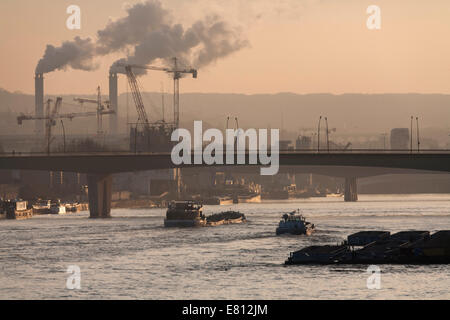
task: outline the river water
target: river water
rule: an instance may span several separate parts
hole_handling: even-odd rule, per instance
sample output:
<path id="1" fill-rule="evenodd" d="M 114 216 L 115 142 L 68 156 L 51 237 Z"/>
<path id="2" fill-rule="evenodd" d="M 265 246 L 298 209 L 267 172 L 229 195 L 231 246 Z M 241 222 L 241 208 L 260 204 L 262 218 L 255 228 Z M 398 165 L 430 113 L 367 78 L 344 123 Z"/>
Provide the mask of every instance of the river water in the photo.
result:
<path id="1" fill-rule="evenodd" d="M 367 266 L 283 266 L 290 252 L 314 244 L 335 244 L 345 239 L 347 235 L 362 230 L 387 230 L 392 232 L 415 229 L 432 231 L 450 229 L 450 195 L 361 195 L 357 203 L 344 203 L 342 198 L 320 198 L 290 201 L 274 201 L 257 204 L 240 204 L 227 207 L 205 206 L 206 215 L 229 208 L 246 213 L 248 224 L 191 229 L 164 229 L 163 224 L 165 209 L 144 209 L 138 210 L 118 209 L 112 211 L 112 220 L 90 220 L 87 212 L 59 216 L 45 215 L 22 221 L 0 220 L 0 299 L 413 299 L 450 299 L 450 265 L 411 266 L 381 265 L 381 289 L 367 289 Z M 275 230 L 281 214 L 298 208 L 318 229 L 312 236 L 275 236 Z M 81 290 L 66 289 L 67 268 L 73 264 L 80 268 Z"/>

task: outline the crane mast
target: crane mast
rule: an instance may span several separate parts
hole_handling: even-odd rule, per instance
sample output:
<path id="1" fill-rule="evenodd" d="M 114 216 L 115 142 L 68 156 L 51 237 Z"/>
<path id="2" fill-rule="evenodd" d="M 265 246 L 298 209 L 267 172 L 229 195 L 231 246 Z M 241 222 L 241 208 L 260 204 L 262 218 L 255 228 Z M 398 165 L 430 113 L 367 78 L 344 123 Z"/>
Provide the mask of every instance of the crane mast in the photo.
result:
<path id="1" fill-rule="evenodd" d="M 50 105 L 52 101 L 51 99 L 48 99 L 47 104 L 47 109 L 46 107 L 47 115 L 46 124 L 45 137 L 47 145 L 47 152 L 49 155 L 50 151 L 50 147 L 52 139 L 51 135 L 52 127 L 56 125 L 56 123 L 55 119 L 59 110 L 62 101 L 62 97 L 57 97 L 56 101 L 54 105 L 54 107 L 50 112 Z"/>
<path id="2" fill-rule="evenodd" d="M 94 99 L 76 98 L 73 100 L 82 104 L 85 103 L 97 104 L 97 111 L 95 114 L 97 117 L 97 134 L 101 134 L 103 133 L 102 116 L 106 114 L 112 114 L 116 112 L 113 110 L 107 110 L 105 112 L 105 107 L 103 103 L 102 102 L 101 94 L 101 90 L 100 86 L 98 86 L 97 91 L 97 98 L 95 101 Z M 106 103 L 107 109 L 109 109 L 109 101 L 106 101 Z M 92 113 L 87 113 L 87 114 L 91 115 L 95 115 Z"/>

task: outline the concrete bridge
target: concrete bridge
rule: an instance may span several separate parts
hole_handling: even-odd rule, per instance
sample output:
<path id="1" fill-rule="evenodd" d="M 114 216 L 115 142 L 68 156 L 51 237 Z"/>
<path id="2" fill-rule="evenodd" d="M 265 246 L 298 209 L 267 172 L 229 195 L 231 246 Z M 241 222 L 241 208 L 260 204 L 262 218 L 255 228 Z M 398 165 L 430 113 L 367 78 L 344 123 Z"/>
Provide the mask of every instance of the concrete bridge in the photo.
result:
<path id="1" fill-rule="evenodd" d="M 87 173 L 88 179 L 90 216 L 94 218 L 110 217 L 110 208 L 112 188 L 112 174 L 123 172 L 139 171 L 174 168 L 198 167 L 207 166 L 206 164 L 176 166 L 172 163 L 170 153 L 140 153 L 118 152 L 110 153 L 103 152 L 99 153 L 32 154 L 0 154 L 0 169 L 41 170 Z M 347 201 L 355 201 L 357 196 L 356 183 L 356 177 L 399 172 L 405 169 L 414 170 L 419 173 L 430 172 L 450 172 L 450 150 L 425 150 L 419 153 L 413 153 L 406 151 L 358 150 L 344 151 L 340 150 L 315 152 L 309 151 L 280 151 L 279 156 L 280 168 L 298 168 L 302 167 L 327 168 L 334 167 L 334 176 L 346 177 L 346 184 L 345 197 Z M 258 164 L 250 165 L 213 165 L 216 166 L 233 166 L 239 168 L 255 169 L 261 166 L 258 159 Z M 248 153 L 246 153 L 246 163 L 248 163 Z M 235 154 L 235 164 L 237 155 Z"/>

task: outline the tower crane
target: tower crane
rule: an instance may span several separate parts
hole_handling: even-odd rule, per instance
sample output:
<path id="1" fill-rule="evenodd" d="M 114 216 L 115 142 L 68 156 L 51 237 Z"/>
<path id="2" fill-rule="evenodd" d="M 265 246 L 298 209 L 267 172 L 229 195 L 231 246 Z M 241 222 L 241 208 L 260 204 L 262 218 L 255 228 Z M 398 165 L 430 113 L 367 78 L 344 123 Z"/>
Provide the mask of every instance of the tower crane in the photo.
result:
<path id="1" fill-rule="evenodd" d="M 96 100 L 92 99 L 78 98 L 74 98 L 74 101 L 78 102 L 82 104 L 87 103 L 96 104 L 97 106 L 97 113 L 96 111 L 97 119 L 97 134 L 101 134 L 103 133 L 102 124 L 102 116 L 106 114 L 112 114 L 115 112 L 112 110 L 106 110 L 109 109 L 109 101 L 106 101 L 106 109 L 105 106 L 102 102 L 101 94 L 101 90 L 100 86 L 98 86 L 97 91 L 97 98 Z"/>
<path id="2" fill-rule="evenodd" d="M 59 114 L 60 109 L 62 105 L 62 97 L 57 97 L 56 101 L 54 105 L 53 109 L 51 109 L 51 105 L 52 99 L 47 99 L 46 110 L 46 115 L 38 116 L 21 114 L 17 117 L 17 121 L 19 125 L 23 125 L 23 121 L 30 120 L 45 120 L 46 125 L 45 138 L 46 143 L 47 147 L 47 153 L 50 153 L 50 147 L 52 140 L 52 127 L 56 125 L 56 119 L 67 119 L 71 120 L 77 117 L 86 117 L 97 116 L 97 119 L 100 119 L 98 131 L 101 131 L 101 119 L 102 115 L 111 114 L 116 113 L 112 110 L 106 110 L 101 102 L 100 88 L 98 88 L 98 96 L 97 100 L 83 99 L 75 99 L 76 101 L 83 102 L 97 103 L 97 111 L 88 112 L 74 113 Z"/>
<path id="3" fill-rule="evenodd" d="M 57 97 L 56 101 L 52 110 L 50 112 L 50 105 L 52 101 L 51 99 L 48 99 L 47 104 L 46 110 L 48 116 L 46 120 L 45 136 L 47 144 L 47 152 L 49 155 L 50 151 L 50 147 L 52 139 L 51 135 L 52 127 L 56 125 L 56 123 L 55 118 L 59 111 L 62 101 L 62 97 Z"/>
<path id="4" fill-rule="evenodd" d="M 179 118 L 180 114 L 179 109 L 179 80 L 183 74 L 192 74 L 193 78 L 196 79 L 198 72 L 196 69 L 183 68 L 179 68 L 177 58 L 175 57 L 172 59 L 174 63 L 173 68 L 167 67 L 162 67 L 142 65 L 132 64 L 118 64 L 118 66 L 125 67 L 130 84 L 136 104 L 137 109 L 138 108 L 138 113 L 144 111 L 144 113 L 138 117 L 146 117 L 145 110 L 143 108 L 142 99 L 140 96 L 135 77 L 132 71 L 132 68 L 138 68 L 142 69 L 158 71 L 162 71 L 171 74 L 174 81 L 174 95 L 173 99 L 174 111 L 174 123 L 176 128 L 180 127 L 179 126 Z M 148 118 L 142 118 L 141 118 L 144 122 Z M 137 96 L 135 99 L 135 94 Z M 141 108 L 143 109 L 139 110 Z"/>

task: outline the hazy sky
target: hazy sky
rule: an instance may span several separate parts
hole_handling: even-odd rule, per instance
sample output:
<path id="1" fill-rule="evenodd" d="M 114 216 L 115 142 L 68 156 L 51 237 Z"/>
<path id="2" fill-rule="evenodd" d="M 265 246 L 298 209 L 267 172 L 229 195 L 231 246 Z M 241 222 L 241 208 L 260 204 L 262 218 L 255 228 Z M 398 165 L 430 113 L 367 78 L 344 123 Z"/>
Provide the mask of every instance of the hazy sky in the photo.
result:
<path id="1" fill-rule="evenodd" d="M 262 0 L 161 0 L 163 6 L 170 10 L 174 20 L 188 26 L 194 21 L 216 13 L 232 25 L 239 26 L 243 36 L 250 45 L 199 71 L 199 79 L 182 79 L 181 92 L 275 93 L 280 92 L 311 93 L 325 92 L 336 93 L 384 93 L 389 92 L 450 93 L 450 0 L 425 1 L 421 0 L 288 0 L 281 1 Z M 97 30 L 104 28 L 109 21 L 125 16 L 125 2 L 121 0 L 0 0 L 0 87 L 13 91 L 34 92 L 34 72 L 37 63 L 44 53 L 47 44 L 58 45 L 77 36 L 95 38 Z M 46 74 L 45 90 L 47 94 L 94 93 L 97 86 L 101 84 L 104 94 L 108 92 L 107 81 L 108 69 L 114 61 L 125 56 L 125 51 L 95 59 L 101 65 L 96 71 L 90 72 L 67 69 Z M 160 91 L 162 81 L 168 90 L 172 82 L 161 73 L 151 73 L 140 79 L 145 91 Z M 66 8 L 72 4 L 80 5 L 82 17 L 81 30 L 70 30 L 66 28 L 67 13 Z M 370 30 L 366 27 L 367 7 L 374 4 L 381 8 L 382 30 Z M 120 91 L 125 91 L 125 79 L 122 75 L 119 83 Z M 128 0 L 129 5 L 139 2 Z"/>

